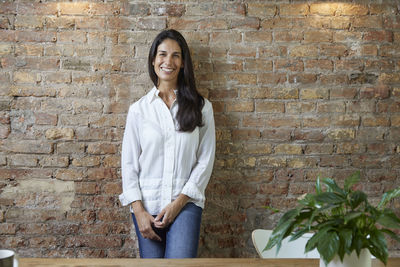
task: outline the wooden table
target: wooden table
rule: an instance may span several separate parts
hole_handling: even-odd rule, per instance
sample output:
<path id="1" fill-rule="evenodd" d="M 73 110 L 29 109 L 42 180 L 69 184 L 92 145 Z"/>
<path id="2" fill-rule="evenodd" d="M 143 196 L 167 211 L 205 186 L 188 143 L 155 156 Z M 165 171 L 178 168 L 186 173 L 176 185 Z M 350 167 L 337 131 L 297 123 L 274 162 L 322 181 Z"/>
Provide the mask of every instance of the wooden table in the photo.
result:
<path id="1" fill-rule="evenodd" d="M 254 267 L 258 266 L 279 267 L 319 267 L 319 259 L 270 259 L 248 258 L 207 258 L 185 259 L 137 259 L 133 258 L 125 259 L 113 259 L 109 258 L 99 259 L 73 259 L 51 258 L 20 258 L 20 262 L 19 267 L 91 267 L 104 267 L 108 266 L 117 267 L 151 267 L 155 266 L 168 267 L 178 267 L 182 266 L 195 267 L 220 267 L 224 266 L 243 267 Z M 400 258 L 393 258 L 388 261 L 387 267 L 400 267 Z M 372 267 L 383 267 L 384 265 L 374 258 L 372 261 Z"/>

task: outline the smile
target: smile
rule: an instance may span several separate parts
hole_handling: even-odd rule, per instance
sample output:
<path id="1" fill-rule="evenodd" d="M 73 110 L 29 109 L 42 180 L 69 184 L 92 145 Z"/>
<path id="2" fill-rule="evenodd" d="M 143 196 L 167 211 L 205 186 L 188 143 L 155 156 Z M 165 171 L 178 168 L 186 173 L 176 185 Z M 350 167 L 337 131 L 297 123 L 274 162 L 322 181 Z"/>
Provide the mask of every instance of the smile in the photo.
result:
<path id="1" fill-rule="evenodd" d="M 175 69 L 174 68 L 170 68 L 160 67 L 161 70 L 165 72 L 170 73 L 174 71 Z"/>

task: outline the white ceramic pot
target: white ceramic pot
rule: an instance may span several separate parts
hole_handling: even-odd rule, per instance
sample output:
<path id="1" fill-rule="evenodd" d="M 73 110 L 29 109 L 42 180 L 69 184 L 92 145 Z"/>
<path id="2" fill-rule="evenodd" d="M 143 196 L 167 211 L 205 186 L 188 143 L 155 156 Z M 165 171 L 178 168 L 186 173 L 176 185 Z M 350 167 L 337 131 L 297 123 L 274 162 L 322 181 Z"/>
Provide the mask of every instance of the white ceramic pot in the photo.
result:
<path id="1" fill-rule="evenodd" d="M 354 250 L 351 255 L 347 255 L 347 253 L 344 257 L 343 262 L 341 262 L 340 257 L 337 255 L 333 258 L 331 262 L 329 262 L 326 266 L 322 259 L 320 259 L 320 267 L 371 267 L 371 255 L 369 250 L 367 249 L 362 249 L 358 258 L 357 254 Z"/>

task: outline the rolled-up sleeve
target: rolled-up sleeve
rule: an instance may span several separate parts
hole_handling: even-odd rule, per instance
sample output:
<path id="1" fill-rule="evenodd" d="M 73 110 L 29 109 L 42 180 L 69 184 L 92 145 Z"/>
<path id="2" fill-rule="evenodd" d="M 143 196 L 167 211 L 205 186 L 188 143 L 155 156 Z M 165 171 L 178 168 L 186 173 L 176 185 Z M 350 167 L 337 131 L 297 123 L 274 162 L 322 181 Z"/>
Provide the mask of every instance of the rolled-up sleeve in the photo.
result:
<path id="1" fill-rule="evenodd" d="M 212 171 L 214 162 L 215 154 L 215 144 L 216 140 L 215 133 L 215 126 L 213 113 L 212 106 L 210 102 L 206 100 L 205 105 L 203 109 L 203 119 L 204 125 L 199 128 L 199 146 L 197 152 L 197 161 L 192 170 L 189 179 L 183 188 L 181 193 L 186 195 L 196 201 L 204 202 L 205 198 L 205 190 L 209 181 Z"/>
<path id="2" fill-rule="evenodd" d="M 141 152 L 138 128 L 140 117 L 134 112 L 132 104 L 128 112 L 124 134 L 123 139 L 121 157 L 122 186 L 122 194 L 119 195 L 120 202 L 124 206 L 128 205 L 133 202 L 138 200 L 142 200 L 141 190 L 139 184 L 139 172 L 140 168 L 139 163 L 139 157 Z"/>

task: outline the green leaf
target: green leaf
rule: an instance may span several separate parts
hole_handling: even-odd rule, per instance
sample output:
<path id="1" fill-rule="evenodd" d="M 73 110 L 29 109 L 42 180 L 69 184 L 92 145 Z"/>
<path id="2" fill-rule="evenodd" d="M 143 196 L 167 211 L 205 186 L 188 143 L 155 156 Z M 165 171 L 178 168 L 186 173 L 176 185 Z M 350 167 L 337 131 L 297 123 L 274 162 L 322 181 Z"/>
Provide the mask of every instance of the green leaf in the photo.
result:
<path id="1" fill-rule="evenodd" d="M 344 185 L 344 190 L 348 192 L 349 192 L 350 188 L 355 184 L 357 184 L 360 180 L 360 171 L 356 171 L 356 172 L 352 174 L 352 175 L 347 178 L 346 179 Z"/>
<path id="2" fill-rule="evenodd" d="M 346 254 L 350 254 L 351 250 L 352 238 L 352 230 L 350 229 L 342 228 L 344 229 L 339 229 L 339 235 L 340 245 L 338 254 L 339 254 L 341 260 L 343 260 L 344 255 Z"/>
<path id="3" fill-rule="evenodd" d="M 322 190 L 320 182 L 320 178 L 318 175 L 316 182 L 316 193 L 319 194 L 323 191 Z"/>
<path id="4" fill-rule="evenodd" d="M 369 239 L 370 243 L 373 246 L 369 246 L 369 248 L 372 254 L 377 258 L 386 264 L 387 259 L 388 255 L 387 245 L 385 237 L 382 232 L 376 229 L 375 231 L 371 231 Z"/>
<path id="5" fill-rule="evenodd" d="M 364 192 L 360 191 L 356 191 L 350 194 L 350 205 L 352 209 L 356 209 L 361 203 L 367 200 L 367 196 Z"/>
<path id="6" fill-rule="evenodd" d="M 339 237 L 335 231 L 330 231 L 326 233 L 320 238 L 325 241 L 323 242 L 319 242 L 317 247 L 318 251 L 325 262 L 330 262 L 333 258 L 338 252 L 339 248 Z"/>
<path id="7" fill-rule="evenodd" d="M 308 252 L 316 248 L 318 244 L 322 239 L 327 232 L 332 229 L 331 227 L 328 227 L 320 229 L 318 232 L 317 232 L 308 240 L 305 248 L 305 252 Z"/>
<path id="8" fill-rule="evenodd" d="M 378 219 L 377 222 L 383 226 L 389 228 L 400 228 L 400 220 L 393 211 L 389 210 L 385 210 Z"/>
<path id="9" fill-rule="evenodd" d="M 380 231 L 388 235 L 393 239 L 400 243 L 400 236 L 399 236 L 395 233 L 392 231 L 388 229 L 380 229 Z"/>
<path id="10" fill-rule="evenodd" d="M 360 235 L 356 233 L 353 237 L 352 243 L 351 250 L 355 250 L 358 256 L 360 254 L 361 250 L 363 247 L 363 240 L 362 240 Z"/>
<path id="11" fill-rule="evenodd" d="M 289 241 L 293 241 L 299 238 L 304 235 L 304 234 L 309 232 L 309 229 L 307 228 L 296 232 L 292 234 L 291 239 L 290 237 Z"/>
<path id="12" fill-rule="evenodd" d="M 339 187 L 333 179 L 329 178 L 325 178 L 321 181 L 327 186 L 328 190 L 328 192 L 335 192 L 343 196 L 343 197 L 345 196 L 345 192 Z"/>
<path id="13" fill-rule="evenodd" d="M 347 224 L 349 221 L 359 217 L 364 214 L 362 213 L 364 212 L 351 212 L 347 213 L 344 217 L 344 224 Z"/>
<path id="14" fill-rule="evenodd" d="M 277 248 L 277 254 L 281 246 L 281 243 L 284 238 L 289 235 L 293 226 L 295 220 L 293 219 L 298 215 L 299 211 L 296 209 L 292 209 L 285 213 L 279 221 L 277 225 L 273 231 L 264 250 L 268 250 L 275 246 L 276 244 Z"/>
<path id="15" fill-rule="evenodd" d="M 333 204 L 342 203 L 344 202 L 344 198 L 336 193 L 332 192 L 324 192 L 316 196 L 316 201 L 322 203 L 326 203 Z"/>
<path id="16" fill-rule="evenodd" d="M 386 206 L 387 203 L 392 199 L 400 196 L 400 187 L 397 188 L 392 190 L 391 190 L 383 194 L 382 198 L 380 202 L 377 207 L 379 209 L 380 209 Z"/>

